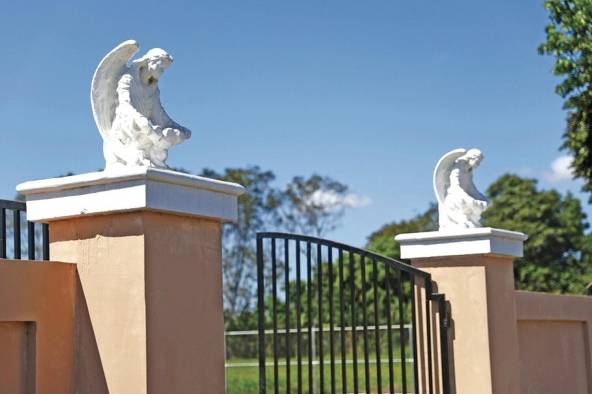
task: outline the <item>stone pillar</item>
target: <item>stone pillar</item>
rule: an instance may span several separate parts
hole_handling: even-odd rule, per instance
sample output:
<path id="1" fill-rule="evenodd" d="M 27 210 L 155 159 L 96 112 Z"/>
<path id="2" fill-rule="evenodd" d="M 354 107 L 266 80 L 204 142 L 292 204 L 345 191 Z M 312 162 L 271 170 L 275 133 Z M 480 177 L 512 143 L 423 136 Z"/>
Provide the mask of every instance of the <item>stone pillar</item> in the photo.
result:
<path id="1" fill-rule="evenodd" d="M 395 238 L 401 245 L 401 258 L 410 259 L 413 265 L 430 273 L 440 293 L 444 293 L 451 306 L 453 336 L 452 357 L 456 394 L 520 394 L 520 366 L 513 268 L 513 258 L 522 257 L 523 243 L 528 237 L 521 233 L 490 228 L 478 228 L 463 230 L 402 234 Z"/>
<path id="2" fill-rule="evenodd" d="M 50 255 L 53 260 L 76 263 L 91 324 L 80 324 L 80 335 L 94 338 L 109 394 L 194 393 L 224 393 L 224 333 L 221 264 L 221 227 L 223 222 L 235 220 L 237 215 L 237 198 L 244 190 L 238 185 L 154 168 L 132 168 L 116 172 L 102 172 L 23 183 L 17 189 L 27 197 L 28 220 L 48 222 L 50 234 Z M 100 393 L 106 389 L 97 390 L 88 371 L 82 371 L 77 378 L 78 393 Z M 92 352 L 81 348 L 78 362 L 92 364 Z"/>

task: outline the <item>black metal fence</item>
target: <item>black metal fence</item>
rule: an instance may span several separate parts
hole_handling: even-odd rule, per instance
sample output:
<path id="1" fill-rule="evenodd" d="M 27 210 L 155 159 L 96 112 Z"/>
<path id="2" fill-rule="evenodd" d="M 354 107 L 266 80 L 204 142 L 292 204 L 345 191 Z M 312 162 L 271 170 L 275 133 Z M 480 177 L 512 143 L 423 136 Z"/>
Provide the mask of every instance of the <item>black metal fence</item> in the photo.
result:
<path id="1" fill-rule="evenodd" d="M 443 295 L 435 294 L 430 275 L 407 264 L 354 247 L 318 238 L 284 233 L 261 233 L 257 235 L 259 393 L 359 393 L 450 393 L 448 323 L 447 305 Z"/>
<path id="2" fill-rule="evenodd" d="M 22 259 L 24 254 L 28 260 L 33 260 L 40 259 L 45 260 L 49 260 L 49 249 L 48 224 L 37 225 L 34 223 L 26 220 L 26 205 L 24 202 L 7 200 L 0 200 L 0 258 L 5 258 Z"/>

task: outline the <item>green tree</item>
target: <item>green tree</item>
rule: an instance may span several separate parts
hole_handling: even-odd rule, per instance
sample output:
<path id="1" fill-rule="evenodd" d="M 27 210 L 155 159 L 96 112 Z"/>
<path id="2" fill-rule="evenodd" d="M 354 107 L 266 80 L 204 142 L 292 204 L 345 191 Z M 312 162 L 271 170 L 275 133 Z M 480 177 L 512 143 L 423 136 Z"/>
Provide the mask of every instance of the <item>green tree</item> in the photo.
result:
<path id="1" fill-rule="evenodd" d="M 568 110 L 566 130 L 564 134 L 562 148 L 570 152 L 574 159 L 572 165 L 575 176 L 584 179 L 583 191 L 592 192 L 592 91 L 591 87 L 592 79 L 592 0 L 547 0 L 544 5 L 549 12 L 550 23 L 546 26 L 546 41 L 539 46 L 539 53 L 555 56 L 554 74 L 564 78 L 556 87 L 556 92 L 565 99 L 564 108 Z M 592 202 L 592 195 L 588 201 Z"/>
<path id="2" fill-rule="evenodd" d="M 487 190 L 487 194 L 491 201 L 491 207 L 483 214 L 483 225 L 524 232 L 529 236 L 524 248 L 524 257 L 517 260 L 514 266 L 517 285 L 518 289 L 559 293 L 573 293 L 582 294 L 587 283 L 592 279 L 590 263 L 590 247 L 591 237 L 585 233 L 588 225 L 579 200 L 569 193 L 563 196 L 554 190 L 538 190 L 536 179 L 527 179 L 507 173 L 493 183 Z"/>
<path id="3" fill-rule="evenodd" d="M 247 191 L 238 198 L 238 220 L 234 223 L 225 224 L 223 231 L 223 261 L 224 297 L 227 325 L 233 325 L 233 318 L 243 322 L 249 322 L 251 318 L 250 313 L 254 306 L 256 286 L 256 257 L 255 240 L 257 232 L 276 227 L 278 223 L 277 209 L 279 202 L 278 192 L 272 184 L 275 179 L 273 172 L 261 170 L 259 166 L 250 166 L 245 168 L 227 168 L 221 173 L 208 169 L 204 169 L 201 175 L 212 178 L 238 183 L 245 187 Z"/>
<path id="4" fill-rule="evenodd" d="M 491 207 L 483 214 L 483 225 L 493 227 L 523 232 L 529 235 L 524 247 L 524 257 L 516 260 L 515 267 L 516 286 L 520 289 L 546 292 L 583 294 L 586 284 L 592 280 L 591 256 L 592 252 L 592 237 L 586 233 L 588 225 L 579 200 L 569 193 L 563 196 L 555 190 L 538 190 L 536 180 L 522 178 L 515 175 L 507 174 L 502 176 L 487 189 L 487 194 L 491 201 Z M 418 215 L 412 219 L 388 224 L 370 235 L 367 248 L 376 252 L 395 259 L 400 258 L 400 248 L 393 236 L 402 233 L 437 230 L 437 207 L 432 205 L 425 213 Z"/>

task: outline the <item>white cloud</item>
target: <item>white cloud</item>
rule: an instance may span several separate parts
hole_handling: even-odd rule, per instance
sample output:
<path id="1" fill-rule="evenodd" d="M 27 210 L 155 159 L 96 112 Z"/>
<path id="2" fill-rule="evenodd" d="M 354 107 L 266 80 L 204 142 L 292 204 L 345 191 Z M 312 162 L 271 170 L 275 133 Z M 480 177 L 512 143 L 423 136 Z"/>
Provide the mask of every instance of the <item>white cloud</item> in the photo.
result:
<path id="1" fill-rule="evenodd" d="M 355 208 L 370 205 L 372 202 L 370 198 L 366 196 L 353 193 L 349 193 L 345 195 L 341 195 L 333 191 L 327 191 L 317 190 L 310 197 L 309 203 L 316 205 L 322 206 L 329 209 L 348 208 Z"/>
<path id="2" fill-rule="evenodd" d="M 547 181 L 555 183 L 573 179 L 573 172 L 570 166 L 573 160 L 571 156 L 564 155 L 557 158 L 550 164 L 551 170 L 544 173 L 544 177 Z"/>

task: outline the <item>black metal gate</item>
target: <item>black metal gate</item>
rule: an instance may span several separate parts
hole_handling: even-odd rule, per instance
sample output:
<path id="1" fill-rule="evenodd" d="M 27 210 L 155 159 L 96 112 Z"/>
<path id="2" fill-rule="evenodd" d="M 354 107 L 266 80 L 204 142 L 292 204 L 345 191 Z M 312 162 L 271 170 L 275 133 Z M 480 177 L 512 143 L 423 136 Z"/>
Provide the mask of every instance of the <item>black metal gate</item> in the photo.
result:
<path id="1" fill-rule="evenodd" d="M 259 385 L 261 393 L 392 393 L 451 393 L 448 363 L 449 345 L 447 305 L 443 294 L 436 294 L 429 274 L 404 263 L 360 249 L 324 239 L 284 233 L 259 233 L 257 237 Z"/>
<path id="2" fill-rule="evenodd" d="M 45 260 L 49 260 L 49 232 L 47 224 L 36 225 L 35 223 L 26 220 L 26 203 L 20 201 L 4 200 L 0 199 L 0 258 L 23 259 L 23 249 L 27 257 L 30 260 L 40 259 Z M 26 236 L 26 243 L 23 248 L 23 241 Z"/>

